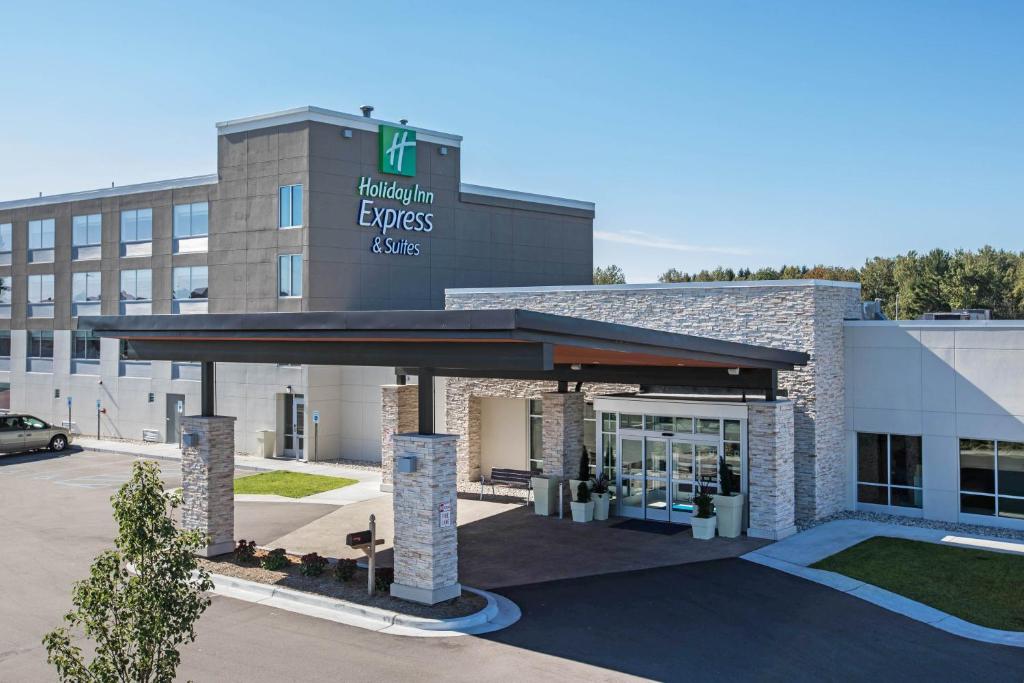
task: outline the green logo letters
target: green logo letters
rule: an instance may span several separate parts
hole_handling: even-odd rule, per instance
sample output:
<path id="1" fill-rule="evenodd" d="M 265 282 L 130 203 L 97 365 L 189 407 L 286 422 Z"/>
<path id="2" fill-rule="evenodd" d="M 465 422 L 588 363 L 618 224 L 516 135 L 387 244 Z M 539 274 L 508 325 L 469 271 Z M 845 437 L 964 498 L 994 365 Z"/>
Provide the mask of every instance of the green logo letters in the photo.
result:
<path id="1" fill-rule="evenodd" d="M 380 172 L 390 174 L 408 176 L 416 176 L 416 133 L 412 130 L 381 124 L 379 128 L 379 141 L 380 149 L 379 156 Z"/>

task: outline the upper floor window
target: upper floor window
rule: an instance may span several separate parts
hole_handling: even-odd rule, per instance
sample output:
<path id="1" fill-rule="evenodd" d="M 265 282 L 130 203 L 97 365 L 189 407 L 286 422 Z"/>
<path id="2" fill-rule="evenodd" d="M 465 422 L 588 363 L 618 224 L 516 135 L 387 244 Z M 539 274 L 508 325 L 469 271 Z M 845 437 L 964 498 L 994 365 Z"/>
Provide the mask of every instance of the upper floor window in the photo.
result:
<path id="1" fill-rule="evenodd" d="M 53 358 L 53 331 L 32 330 L 28 332 L 26 356 L 30 358 Z"/>
<path id="2" fill-rule="evenodd" d="M 173 272 L 173 296 L 176 300 L 199 299 L 208 299 L 208 270 L 206 266 L 190 266 L 188 267 L 174 267 Z"/>
<path id="3" fill-rule="evenodd" d="M 101 272 L 77 272 L 72 274 L 72 301 L 76 303 L 91 302 L 96 302 L 100 301 L 101 293 Z"/>
<path id="4" fill-rule="evenodd" d="M 100 213 L 90 215 L 74 216 L 72 220 L 72 245 L 76 247 L 83 246 L 92 246 L 101 244 L 101 236 L 102 218 Z"/>
<path id="5" fill-rule="evenodd" d="M 857 433 L 857 500 L 861 503 L 913 508 L 922 508 L 923 464 L 921 437 L 890 434 Z"/>
<path id="6" fill-rule="evenodd" d="M 302 225 L 302 202 L 303 188 L 301 184 L 281 186 L 279 193 L 280 200 L 279 205 L 279 227 L 283 228 L 288 227 L 297 227 Z"/>
<path id="7" fill-rule="evenodd" d="M 11 302 L 11 277 L 0 277 L 0 305 L 10 306 Z"/>
<path id="8" fill-rule="evenodd" d="M 147 242 L 152 240 L 152 208 L 146 208 L 144 209 L 138 209 L 126 210 L 121 212 L 121 241 L 126 243 L 135 242 Z"/>
<path id="9" fill-rule="evenodd" d="M 29 250 L 54 249 L 55 227 L 55 219 L 51 218 L 50 219 L 30 220 L 28 223 L 28 246 Z"/>
<path id="10" fill-rule="evenodd" d="M 29 304 L 52 304 L 54 300 L 54 278 L 53 274 L 41 274 L 37 275 L 28 275 L 27 299 Z"/>
<path id="11" fill-rule="evenodd" d="M 279 297 L 302 297 L 302 254 L 295 254 L 293 255 L 285 255 L 279 256 Z"/>
<path id="12" fill-rule="evenodd" d="M 204 236 L 208 235 L 208 219 L 209 209 L 207 201 L 198 203 L 174 205 L 173 228 L 173 237 L 178 239 Z"/>
<path id="13" fill-rule="evenodd" d="M 0 253 L 5 253 L 9 254 L 12 250 L 12 223 L 4 223 L 0 225 Z"/>
<path id="14" fill-rule="evenodd" d="M 148 301 L 152 299 L 152 271 L 149 269 L 139 269 L 137 270 L 127 270 L 121 271 L 120 296 L 120 301 Z"/>

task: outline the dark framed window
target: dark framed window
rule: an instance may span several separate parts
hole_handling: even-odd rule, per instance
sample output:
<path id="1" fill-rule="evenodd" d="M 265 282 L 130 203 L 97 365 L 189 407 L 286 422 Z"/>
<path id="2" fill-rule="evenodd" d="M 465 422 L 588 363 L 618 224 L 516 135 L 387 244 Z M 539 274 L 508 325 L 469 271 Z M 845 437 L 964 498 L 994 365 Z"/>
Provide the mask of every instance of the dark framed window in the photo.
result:
<path id="1" fill-rule="evenodd" d="M 923 494 L 923 463 L 922 440 L 920 436 L 870 433 L 857 433 L 857 499 L 859 503 L 921 509 Z"/>
<path id="2" fill-rule="evenodd" d="M 8 330 L 0 330 L 0 357 L 5 358 L 9 358 L 11 354 L 11 332 Z"/>
<path id="3" fill-rule="evenodd" d="M 38 358 L 53 359 L 53 331 L 28 331 L 27 344 L 27 357 L 32 358 Z"/>
<path id="4" fill-rule="evenodd" d="M 959 446 L 960 476 L 960 513 L 1024 520 L 1024 443 L 998 440 L 960 439 Z"/>
<path id="5" fill-rule="evenodd" d="M 303 277 L 302 273 L 303 265 L 301 254 L 279 255 L 279 270 L 278 277 L 280 297 L 302 297 L 302 281 Z"/>
<path id="6" fill-rule="evenodd" d="M 100 338 L 89 331 L 73 331 L 72 358 L 76 360 L 100 360 Z"/>

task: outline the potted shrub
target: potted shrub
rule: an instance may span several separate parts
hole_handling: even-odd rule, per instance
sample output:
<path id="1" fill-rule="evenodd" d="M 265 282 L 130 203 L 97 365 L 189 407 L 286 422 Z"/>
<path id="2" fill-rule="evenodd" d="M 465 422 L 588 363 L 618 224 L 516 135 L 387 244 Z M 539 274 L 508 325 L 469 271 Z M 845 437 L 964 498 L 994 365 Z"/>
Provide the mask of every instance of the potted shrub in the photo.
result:
<path id="1" fill-rule="evenodd" d="M 719 459 L 719 480 L 720 492 L 712 497 L 716 511 L 718 535 L 727 538 L 735 538 L 739 536 L 742 530 L 745 495 L 735 490 L 735 480 L 732 470 L 723 455 Z"/>
<path id="2" fill-rule="evenodd" d="M 578 500 L 577 493 L 580 482 L 587 484 L 588 488 L 590 487 L 589 462 L 589 453 L 584 445 L 579 462 L 578 479 L 569 479 L 571 499 L 574 501 Z"/>
<path id="3" fill-rule="evenodd" d="M 586 482 L 581 481 L 578 486 L 576 499 L 570 503 L 573 521 L 576 522 L 588 522 L 593 520 L 594 516 L 594 501 L 591 500 L 591 494 L 590 489 Z"/>
<path id="4" fill-rule="evenodd" d="M 716 518 L 714 512 L 714 503 L 711 486 L 711 478 L 703 477 L 697 480 L 695 484 L 695 494 L 693 500 L 694 509 L 691 521 L 692 534 L 695 539 L 708 540 L 714 538 L 716 527 Z"/>
<path id="5" fill-rule="evenodd" d="M 594 514 L 593 516 L 595 520 L 608 520 L 609 512 L 610 495 L 607 478 L 604 472 L 599 472 L 597 477 L 594 481 L 591 491 L 591 495 L 594 502 Z"/>

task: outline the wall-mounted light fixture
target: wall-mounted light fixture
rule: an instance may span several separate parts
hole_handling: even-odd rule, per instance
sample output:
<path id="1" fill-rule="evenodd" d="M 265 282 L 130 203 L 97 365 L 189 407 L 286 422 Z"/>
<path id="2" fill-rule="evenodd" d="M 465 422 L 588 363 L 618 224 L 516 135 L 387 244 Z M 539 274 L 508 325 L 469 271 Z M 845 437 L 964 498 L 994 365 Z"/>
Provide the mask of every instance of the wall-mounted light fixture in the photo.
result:
<path id="1" fill-rule="evenodd" d="M 292 394 L 293 389 L 292 385 L 286 385 L 286 393 L 288 394 Z"/>
<path id="2" fill-rule="evenodd" d="M 732 376 L 738 376 L 740 373 L 740 368 L 729 368 L 728 370 L 728 374 Z"/>
<path id="3" fill-rule="evenodd" d="M 353 136 L 353 132 L 350 128 L 346 128 L 342 130 L 342 136 L 347 139 L 351 139 Z"/>
<path id="4" fill-rule="evenodd" d="M 54 398 L 56 399 L 60 398 L 61 394 L 60 389 L 58 388 L 54 390 Z"/>
<path id="5" fill-rule="evenodd" d="M 582 368 L 581 364 L 577 363 L 575 363 L 570 366 L 573 371 L 578 371 L 582 369 Z"/>
<path id="6" fill-rule="evenodd" d="M 440 146 L 439 149 L 439 154 L 442 156 L 447 156 L 448 154 L 448 150 L 447 146 Z"/>

